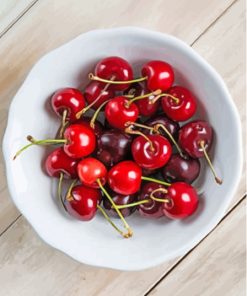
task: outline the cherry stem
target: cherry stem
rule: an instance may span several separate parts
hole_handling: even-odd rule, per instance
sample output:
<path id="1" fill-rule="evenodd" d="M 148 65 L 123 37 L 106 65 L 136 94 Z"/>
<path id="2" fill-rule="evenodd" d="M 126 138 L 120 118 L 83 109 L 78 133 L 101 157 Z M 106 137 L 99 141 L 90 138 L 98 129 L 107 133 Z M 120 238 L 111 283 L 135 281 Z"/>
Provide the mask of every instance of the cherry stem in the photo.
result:
<path id="1" fill-rule="evenodd" d="M 105 218 L 112 226 L 118 233 L 124 237 L 125 237 L 125 235 L 116 225 L 111 219 L 105 211 L 100 205 L 97 205 L 97 207 L 101 212 Z"/>
<path id="2" fill-rule="evenodd" d="M 95 104 L 97 103 L 103 93 L 109 88 L 110 84 L 111 83 L 107 83 L 101 91 L 99 95 L 97 96 L 95 100 L 88 105 L 76 114 L 76 118 L 78 119 L 85 113 Z M 115 79 L 115 76 L 111 76 L 113 77 L 109 80 L 112 81 Z"/>
<path id="3" fill-rule="evenodd" d="M 155 193 L 160 192 L 164 193 L 165 195 L 168 191 L 166 189 L 162 188 L 158 188 L 154 190 L 153 190 L 150 195 L 150 198 L 155 201 L 164 203 L 168 203 L 169 201 L 169 199 L 164 199 L 156 198 L 154 195 Z"/>
<path id="4" fill-rule="evenodd" d="M 53 139 L 37 140 L 32 137 L 33 136 L 29 136 L 31 135 L 27 136 L 27 140 L 31 143 L 23 147 L 18 151 L 16 153 L 14 157 L 13 156 L 13 160 L 15 160 L 17 156 L 18 156 L 25 150 L 34 145 L 45 145 L 62 144 L 66 144 L 67 142 L 67 140 L 65 139 Z"/>
<path id="5" fill-rule="evenodd" d="M 77 179 L 76 179 L 72 181 L 70 185 L 66 194 L 66 197 L 65 197 L 67 201 L 71 201 L 74 200 L 73 193 L 72 195 L 72 190 L 74 186 L 77 182 Z"/>
<path id="6" fill-rule="evenodd" d="M 153 182 L 164 185 L 165 186 L 170 186 L 171 184 L 160 180 L 144 176 L 142 176 L 141 179 L 147 181 Z"/>
<path id="7" fill-rule="evenodd" d="M 124 218 L 122 214 L 119 210 L 109 194 L 103 186 L 100 180 L 101 179 L 97 179 L 97 182 L 99 186 L 104 194 L 108 199 L 119 216 L 128 232 L 126 233 L 122 233 L 123 237 L 128 238 L 132 236 L 133 235 L 133 231 L 132 230 L 125 219 Z"/>
<path id="8" fill-rule="evenodd" d="M 123 81 L 119 81 L 113 80 L 115 81 L 104 79 L 94 75 L 93 73 L 89 73 L 88 76 L 89 79 L 92 80 L 101 82 L 105 83 L 114 84 L 127 84 L 139 82 L 147 80 L 147 77 L 141 77 L 133 80 Z"/>
<path id="9" fill-rule="evenodd" d="M 128 107 L 134 102 L 138 100 L 144 99 L 149 97 L 151 96 L 155 96 L 160 95 L 162 91 L 159 89 L 155 91 L 144 95 L 135 97 L 130 100 L 126 103 L 126 107 Z M 149 102 L 153 104 L 153 99 Z"/>
<path id="10" fill-rule="evenodd" d="M 125 133 L 135 135 L 139 135 L 143 137 L 149 144 L 150 145 L 150 149 L 153 153 L 155 150 L 155 149 L 153 145 L 153 143 L 145 134 L 140 131 L 136 130 L 132 130 L 131 126 L 130 126 L 125 129 Z"/>
<path id="11" fill-rule="evenodd" d="M 63 137 L 64 131 L 68 122 L 67 120 L 66 122 L 66 119 L 68 112 L 66 108 L 63 112 L 61 125 L 59 131 L 58 136 L 61 140 Z"/>
<path id="12" fill-rule="evenodd" d="M 108 101 L 103 102 L 95 112 L 90 121 L 90 127 L 94 129 L 95 127 L 95 122 L 97 118 L 99 113 L 101 110 L 110 100 L 106 100 Z"/>
<path id="13" fill-rule="evenodd" d="M 150 202 L 150 200 L 142 200 L 140 201 L 139 201 L 132 203 L 124 205 L 117 205 L 115 206 L 119 209 L 123 209 L 136 206 Z"/>
<path id="14" fill-rule="evenodd" d="M 141 124 L 129 121 L 130 122 L 126 122 L 125 125 L 127 127 L 131 126 L 138 127 L 151 130 L 152 132 L 154 129 L 155 128 L 151 127 Z"/>
<path id="15" fill-rule="evenodd" d="M 154 132 L 158 132 L 159 127 L 160 128 L 163 129 L 163 130 L 169 137 L 175 146 L 181 156 L 183 157 L 183 153 L 177 142 L 175 140 L 173 136 L 172 135 L 164 125 L 160 124 L 156 124 L 153 129 Z"/>
<path id="16" fill-rule="evenodd" d="M 208 155 L 205 147 L 205 143 L 204 141 L 200 141 L 199 144 L 203 151 L 205 157 L 213 174 L 216 182 L 217 184 L 221 185 L 223 182 L 217 175 L 212 163 Z"/>
<path id="17" fill-rule="evenodd" d="M 159 94 L 149 102 L 152 104 L 153 104 L 160 99 L 160 98 L 166 96 L 164 97 L 168 97 L 174 100 L 176 104 L 177 103 L 178 104 L 180 100 L 178 100 L 180 99 L 172 95 L 166 93 L 162 93 L 160 94 Z"/>
<path id="18" fill-rule="evenodd" d="M 62 195 L 62 185 L 64 177 L 64 175 L 61 171 L 59 178 L 59 180 L 57 190 L 57 194 L 60 201 L 62 205 L 66 212 L 68 210 L 66 209 Z"/>

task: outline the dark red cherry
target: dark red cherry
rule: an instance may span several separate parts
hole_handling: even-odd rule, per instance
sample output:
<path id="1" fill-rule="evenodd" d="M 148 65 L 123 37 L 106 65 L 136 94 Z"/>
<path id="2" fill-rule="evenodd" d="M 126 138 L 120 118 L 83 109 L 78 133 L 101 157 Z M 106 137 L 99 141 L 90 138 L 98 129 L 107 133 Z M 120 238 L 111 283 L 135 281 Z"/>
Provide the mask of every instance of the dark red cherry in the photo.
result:
<path id="1" fill-rule="evenodd" d="M 148 176 L 155 175 L 157 172 L 157 170 L 151 169 L 142 168 L 142 175 L 144 176 Z"/>
<path id="2" fill-rule="evenodd" d="M 134 101 L 137 106 L 139 110 L 139 114 L 143 116 L 150 116 L 154 115 L 157 111 L 159 107 L 159 100 L 154 103 L 151 103 L 151 101 L 154 97 L 155 96 L 151 95 L 149 97 Z M 125 94 L 132 95 L 134 95 L 134 97 L 142 96 L 147 94 L 151 92 L 146 88 L 146 87 L 144 84 L 140 83 L 135 83 L 131 85 L 128 90 L 125 91 Z"/>
<path id="3" fill-rule="evenodd" d="M 77 166 L 77 171 L 80 181 L 86 186 L 94 188 L 98 188 L 100 187 L 97 181 L 99 179 L 103 186 L 106 182 L 107 174 L 106 166 L 98 160 L 95 158 L 89 157 L 80 161 Z"/>
<path id="4" fill-rule="evenodd" d="M 47 157 L 45 161 L 45 169 L 47 173 L 49 176 L 59 178 L 61 173 L 63 173 L 64 177 L 71 178 L 73 178 L 72 179 L 77 177 L 77 167 L 78 161 L 69 157 L 64 151 L 62 147 L 59 147 L 52 151 Z"/>
<path id="5" fill-rule="evenodd" d="M 163 61 L 155 60 L 147 63 L 143 66 L 142 71 L 142 75 L 143 77 L 147 77 L 147 87 L 150 91 L 154 91 L 160 89 L 161 91 L 165 91 L 171 87 L 174 81 L 174 73 L 172 68 L 171 65 Z"/>
<path id="6" fill-rule="evenodd" d="M 126 127 L 126 123 L 130 121 L 130 122 L 134 122 L 137 120 L 139 113 L 138 109 L 135 103 L 133 103 L 129 106 L 125 105 L 128 103 L 128 99 L 123 96 L 120 96 L 113 99 L 108 102 L 105 108 L 105 115 L 106 119 L 111 126 L 115 128 L 121 129 L 125 129 Z"/>
<path id="7" fill-rule="evenodd" d="M 94 102 L 95 101 L 91 108 L 95 109 L 95 110 L 99 108 L 101 104 L 110 99 L 114 97 L 114 91 L 109 88 L 103 91 L 104 87 L 104 84 L 101 82 L 95 81 L 91 81 L 86 87 L 84 93 L 85 98 L 88 104 L 90 104 Z"/>
<path id="8" fill-rule="evenodd" d="M 164 180 L 170 183 L 181 181 L 188 183 L 192 183 L 198 176 L 200 172 L 200 163 L 197 159 L 193 159 L 189 157 L 186 158 L 181 156 L 180 154 L 173 154 L 168 162 L 164 167 L 162 170 L 162 172 Z"/>
<path id="9" fill-rule="evenodd" d="M 150 143 L 143 136 L 139 136 L 135 138 L 131 146 L 132 155 L 136 163 L 143 168 L 152 169 L 157 169 L 165 165 L 168 161 L 171 156 L 172 152 L 172 147 L 167 139 L 160 135 L 146 135 L 151 142 L 153 147 L 153 151 Z"/>
<path id="10" fill-rule="evenodd" d="M 96 138 L 93 129 L 85 125 L 79 124 L 71 124 L 70 126 L 65 129 L 64 136 L 65 140 L 68 142 L 64 144 L 64 150 L 66 154 L 72 158 L 81 158 L 86 156 L 92 153 L 94 150 L 96 146 Z"/>
<path id="11" fill-rule="evenodd" d="M 140 189 L 142 172 L 141 169 L 135 162 L 131 161 L 122 161 L 112 167 L 108 173 L 108 183 L 111 189 L 117 193 L 124 195 L 134 194 Z"/>
<path id="12" fill-rule="evenodd" d="M 86 187 L 82 185 L 80 185 L 72 188 L 71 195 L 66 198 L 64 203 L 65 207 L 69 214 L 78 219 L 84 221 L 88 221 L 94 218 L 95 215 L 97 210 L 97 206 L 101 199 L 101 194 L 100 190 L 98 190 L 91 188 Z"/>
<path id="13" fill-rule="evenodd" d="M 165 203 L 163 203 L 163 211 L 166 216 L 172 219 L 182 219 L 187 217 L 193 214 L 196 210 L 198 206 L 198 196 L 196 190 L 190 185 L 186 183 L 182 182 L 172 183 L 167 189 L 167 194 L 163 197 L 169 200 L 169 202 Z"/>
<path id="14" fill-rule="evenodd" d="M 204 157 L 204 153 L 202 148 L 199 143 L 203 142 L 204 144 L 205 150 L 209 150 L 212 142 L 213 132 L 212 128 L 207 121 L 197 120 L 188 123 L 181 128 L 179 132 L 179 144 L 182 149 L 187 152 L 190 157 L 195 158 L 199 158 Z"/>
<path id="15" fill-rule="evenodd" d="M 123 195 L 113 192 L 115 191 L 109 190 L 108 191 L 108 192 L 112 198 L 112 199 L 116 205 L 125 205 L 130 204 L 136 201 L 137 197 L 136 194 L 128 195 Z M 116 212 L 112 207 L 112 205 L 108 199 L 106 198 L 104 199 L 103 200 L 103 204 L 105 209 L 109 210 L 109 214 L 114 217 L 118 217 L 119 219 L 119 215 Z M 126 217 L 132 214 L 136 209 L 136 207 L 127 207 L 129 208 L 120 209 L 120 211 L 124 217 Z"/>
<path id="16" fill-rule="evenodd" d="M 132 68 L 128 62 L 122 58 L 115 56 L 111 56 L 113 57 L 108 57 L 101 60 L 96 66 L 95 71 L 95 75 L 99 77 L 107 80 L 111 80 L 112 79 L 116 81 L 128 81 L 133 79 L 133 72 Z M 125 83 L 127 84 L 112 84 L 108 87 L 115 90 L 124 90 L 128 88 L 129 84 Z"/>
<path id="17" fill-rule="evenodd" d="M 195 114 L 197 106 L 195 97 L 194 96 L 189 90 L 183 87 L 179 86 L 174 86 L 167 91 L 168 94 L 178 99 L 178 102 L 171 97 L 167 96 L 163 96 L 162 99 L 162 106 L 163 110 L 168 117 L 175 121 L 185 121 L 189 119 Z"/>
<path id="18" fill-rule="evenodd" d="M 73 88 L 64 88 L 55 92 L 51 99 L 51 104 L 53 109 L 56 114 L 62 117 L 65 110 L 67 110 L 66 120 L 72 122 L 77 120 L 76 115 L 78 112 L 84 108 L 86 104 L 85 101 L 83 94 L 77 89 Z"/>
<path id="19" fill-rule="evenodd" d="M 96 120 L 94 123 L 94 128 L 93 130 L 97 138 L 100 136 L 103 131 L 104 128 L 100 121 Z M 83 117 L 75 122 L 77 124 L 83 124 L 90 128 L 90 123 L 91 119 L 92 118 L 84 116 L 86 117 Z"/>
<path id="20" fill-rule="evenodd" d="M 124 133 L 122 131 L 111 129 L 112 130 L 107 130 L 105 131 L 99 136 L 98 141 L 97 158 L 108 167 L 110 167 L 117 163 L 126 158 L 126 157 L 130 151 L 130 145 L 132 140 L 131 136 Z"/>
<path id="21" fill-rule="evenodd" d="M 162 202 L 158 202 L 150 198 L 150 194 L 155 190 L 162 188 L 165 189 L 163 185 L 152 182 L 147 182 L 149 183 L 144 184 L 141 189 L 141 192 L 138 198 L 138 201 L 145 200 L 150 200 L 148 203 L 142 204 L 138 206 L 138 210 L 141 216 L 143 216 L 149 218 L 159 218 L 163 216 L 164 216 L 163 209 L 163 204 Z M 159 192 L 154 193 L 155 198 L 164 199 L 164 192 Z"/>

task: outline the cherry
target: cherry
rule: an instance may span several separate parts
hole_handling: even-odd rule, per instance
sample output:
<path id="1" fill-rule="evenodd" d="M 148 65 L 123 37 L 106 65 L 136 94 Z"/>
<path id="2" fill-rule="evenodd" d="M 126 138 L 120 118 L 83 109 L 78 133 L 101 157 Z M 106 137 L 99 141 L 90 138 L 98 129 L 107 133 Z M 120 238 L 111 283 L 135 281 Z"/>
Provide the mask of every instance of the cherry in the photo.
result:
<path id="1" fill-rule="evenodd" d="M 98 204 L 101 199 L 101 194 L 100 190 L 98 190 L 81 185 L 73 187 L 70 193 L 66 198 L 64 204 L 65 207 L 68 213 L 79 220 L 86 221 L 93 219 L 96 213 Z"/>
<path id="2" fill-rule="evenodd" d="M 72 179 L 77 177 L 77 169 L 76 171 L 78 161 L 69 157 L 64 151 L 62 147 L 59 147 L 52 151 L 48 156 L 45 161 L 45 169 L 47 173 L 49 176 L 59 178 L 61 173 L 66 177 L 68 178 L 72 178 Z"/>
<path id="3" fill-rule="evenodd" d="M 100 121 L 96 120 L 94 123 L 94 128 L 93 128 L 95 136 L 98 138 L 102 133 L 104 128 Z M 76 121 L 75 123 L 80 124 L 86 125 L 87 127 L 91 128 L 90 124 L 91 120 L 91 118 L 86 116 Z"/>
<path id="4" fill-rule="evenodd" d="M 130 145 L 132 140 L 131 136 L 124 133 L 122 131 L 111 129 L 112 130 L 107 130 L 105 131 L 99 136 L 98 141 L 98 149 L 96 153 L 98 159 L 108 167 L 110 167 L 122 160 L 127 156 L 130 151 Z"/>
<path id="5" fill-rule="evenodd" d="M 116 205 L 116 206 L 123 205 L 127 205 L 132 203 L 137 200 L 135 199 L 137 198 L 136 194 L 128 195 L 123 195 L 116 193 L 111 190 L 108 190 L 108 191 L 111 196 L 113 201 Z M 112 205 L 108 199 L 104 199 L 103 202 L 104 208 L 108 210 L 111 215 L 111 216 L 118 217 L 119 217 L 116 211 L 112 207 Z M 123 217 L 126 217 L 132 214 L 136 209 L 136 207 L 128 207 L 130 208 L 125 208 L 120 210 L 121 214 L 122 212 Z"/>
<path id="6" fill-rule="evenodd" d="M 150 198 L 151 193 L 154 191 L 161 188 L 166 189 L 163 185 L 152 182 L 148 182 L 141 188 L 141 192 L 137 199 L 140 201 L 144 200 L 148 200 L 148 202 L 147 203 L 141 204 L 138 206 L 138 210 L 141 216 L 143 216 L 149 218 L 158 218 L 162 216 L 164 216 L 163 209 L 163 203 L 154 200 Z M 160 199 L 164 198 L 164 192 L 160 191 L 156 192 L 154 196 Z"/>
<path id="7" fill-rule="evenodd" d="M 126 123 L 130 121 L 134 122 L 137 120 L 139 113 L 137 106 L 133 103 L 129 106 L 128 105 L 128 101 L 126 97 L 120 96 L 113 99 L 108 102 L 105 108 L 105 116 L 107 120 L 111 126 L 119 129 L 123 129 L 126 127 Z"/>
<path id="8" fill-rule="evenodd" d="M 51 104 L 53 109 L 56 114 L 62 117 L 65 113 L 65 120 L 72 122 L 76 120 L 76 116 L 77 112 L 78 112 L 85 107 L 86 103 L 83 95 L 78 89 L 72 88 L 64 88 L 59 90 L 54 93 L 51 99 Z"/>
<path id="9" fill-rule="evenodd" d="M 222 184 L 222 179 L 218 178 L 214 168 L 209 157 L 207 153 L 211 146 L 213 135 L 213 131 L 211 127 L 208 122 L 200 120 L 196 120 L 188 123 L 181 128 L 179 132 L 179 141 L 181 148 L 185 150 L 191 158 L 198 158 L 205 157 L 214 176 L 215 180 L 218 184 Z"/>
<path id="10" fill-rule="evenodd" d="M 147 77 L 147 87 L 150 91 L 154 91 L 160 89 L 161 91 L 165 91 L 171 87 L 174 81 L 174 73 L 172 67 L 167 63 L 163 61 L 154 60 L 147 63 L 143 66 L 142 71 L 142 76 Z"/>
<path id="11" fill-rule="evenodd" d="M 148 176 L 153 175 L 157 173 L 157 170 L 151 169 L 142 168 L 142 175 L 144 176 Z"/>
<path id="12" fill-rule="evenodd" d="M 133 72 L 132 68 L 128 62 L 122 58 L 115 56 L 111 56 L 113 57 L 108 57 L 103 59 L 99 62 L 98 63 L 95 68 L 95 72 L 96 78 L 94 75 L 90 74 L 89 78 L 93 80 L 98 80 L 104 82 L 104 80 L 113 80 L 112 82 L 114 82 L 114 80 L 122 82 L 121 84 L 113 84 L 111 85 L 111 89 L 118 90 L 124 90 L 128 88 L 130 84 L 126 83 L 122 83 L 125 81 L 132 80 L 133 78 Z"/>
<path id="13" fill-rule="evenodd" d="M 166 216 L 172 219 L 182 219 L 187 217 L 193 214 L 197 208 L 198 204 L 198 196 L 196 190 L 190 185 L 186 183 L 182 182 L 177 182 L 172 184 L 168 187 L 167 192 L 167 194 L 163 197 L 168 200 L 170 201 L 168 202 L 163 203 L 163 211 Z"/>
<path id="14" fill-rule="evenodd" d="M 100 181 L 103 186 L 106 182 L 107 172 L 106 168 L 103 163 L 98 160 L 97 159 L 92 157 L 88 157 L 80 161 L 77 166 L 77 171 L 79 178 L 82 183 L 83 184 L 89 187 L 95 188 L 99 188 L 98 180 L 101 180 Z"/>
<path id="15" fill-rule="evenodd" d="M 132 155 L 136 163 L 140 166 L 144 168 L 151 169 L 157 169 L 165 165 L 168 161 L 171 156 L 172 152 L 172 147 L 167 139 L 160 135 L 147 135 L 146 137 L 140 136 L 135 138 L 131 146 Z"/>
<path id="16" fill-rule="evenodd" d="M 169 118 L 170 118 L 175 121 L 185 121 L 189 119 L 195 114 L 197 105 L 196 106 L 196 101 L 194 95 L 187 89 L 183 87 L 179 86 L 174 86 L 167 91 L 168 95 L 167 97 L 164 93 L 164 96 L 162 96 L 162 106 L 163 110 Z M 177 101 L 176 99 L 175 101 L 173 97 L 177 98 Z M 169 96 L 170 94 L 172 97 Z"/>
<path id="17" fill-rule="evenodd" d="M 170 183 L 181 181 L 188 183 L 192 183 L 198 176 L 200 172 L 200 163 L 197 159 L 193 159 L 188 157 L 187 158 L 183 157 L 179 154 L 173 154 L 168 162 L 164 167 L 162 171 L 163 176 L 164 180 Z"/>
<path id="18" fill-rule="evenodd" d="M 150 96 L 147 97 L 140 100 L 136 100 L 136 102 L 135 102 L 139 110 L 139 114 L 143 116 L 150 116 L 154 115 L 157 111 L 159 107 L 159 101 L 154 102 L 156 103 L 151 103 L 151 100 L 154 99 L 155 96 L 151 93 Z M 138 83 L 134 83 L 134 84 L 130 86 L 128 90 L 125 91 L 125 94 L 129 95 L 133 95 L 135 97 L 142 97 L 151 92 L 143 85 L 144 84 Z"/>

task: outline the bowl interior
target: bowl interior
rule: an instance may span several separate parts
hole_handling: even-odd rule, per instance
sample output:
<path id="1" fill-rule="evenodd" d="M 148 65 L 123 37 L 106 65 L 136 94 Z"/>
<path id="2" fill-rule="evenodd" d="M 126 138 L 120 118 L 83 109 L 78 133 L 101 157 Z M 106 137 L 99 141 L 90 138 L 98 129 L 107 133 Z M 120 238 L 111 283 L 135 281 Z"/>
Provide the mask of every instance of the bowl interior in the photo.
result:
<path id="1" fill-rule="evenodd" d="M 84 34 L 45 56 L 35 65 L 11 105 L 9 120 L 4 142 L 4 148 L 9 184 L 12 197 L 17 206 L 45 241 L 83 263 L 120 269 L 134 270 L 150 267 L 179 255 L 193 247 L 219 221 L 227 207 L 235 189 L 239 175 L 241 160 L 239 123 L 234 106 L 222 80 L 209 65 L 184 43 L 172 37 L 139 29 L 123 28 L 112 30 L 99 30 Z M 14 161 L 12 157 L 19 148 L 26 143 L 25 137 L 30 134 L 39 139 L 53 137 L 59 125 L 59 119 L 52 113 L 49 103 L 49 98 L 54 91 L 65 86 L 82 87 L 87 83 L 87 74 L 92 71 L 96 62 L 102 57 L 117 55 L 128 60 L 134 67 L 136 76 L 140 75 L 141 65 L 148 60 L 159 59 L 169 62 L 175 68 L 176 83 L 189 88 L 198 99 L 198 111 L 195 117 L 209 120 L 215 131 L 214 144 L 210 152 L 215 168 L 224 181 L 222 187 L 216 184 L 209 170 L 202 159 L 202 174 L 195 185 L 200 193 L 200 205 L 195 215 L 183 221 L 173 221 L 163 218 L 156 220 L 147 220 L 136 214 L 127 219 L 134 230 L 133 238 L 125 240 L 118 236 L 100 214 L 91 222 L 79 222 L 66 216 L 56 203 L 56 181 L 50 179 L 42 172 L 42 162 L 48 150 L 41 147 L 32 148 Z"/>

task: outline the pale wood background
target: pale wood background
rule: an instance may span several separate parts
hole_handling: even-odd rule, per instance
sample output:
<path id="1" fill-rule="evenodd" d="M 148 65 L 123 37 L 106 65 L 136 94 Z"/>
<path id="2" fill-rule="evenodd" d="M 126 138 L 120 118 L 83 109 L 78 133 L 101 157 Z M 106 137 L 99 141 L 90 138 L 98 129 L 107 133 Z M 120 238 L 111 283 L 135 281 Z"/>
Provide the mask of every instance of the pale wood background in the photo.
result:
<path id="1" fill-rule="evenodd" d="M 5 128 L 9 104 L 33 64 L 45 53 L 82 33 L 92 29 L 129 25 L 139 26 L 175 35 L 189 44 L 211 63 L 222 76 L 227 84 L 239 111 L 243 125 L 243 135 L 245 139 L 245 43 L 244 33 L 245 27 L 245 0 L 152 0 L 104 0 L 0 0 L 0 132 L 2 137 Z M 87 296 L 100 295 L 137 295 L 195 296 L 199 295 L 214 296 L 240 296 L 245 295 L 245 189 L 245 166 L 241 181 L 232 203 L 225 216 L 216 228 L 190 252 L 184 256 L 151 269 L 139 272 L 123 272 L 87 266 L 74 261 L 58 251 L 51 248 L 39 239 L 30 226 L 20 214 L 11 201 L 6 185 L 3 160 L 1 155 L 0 162 L 0 295 L 8 296 L 79 295 Z"/>

